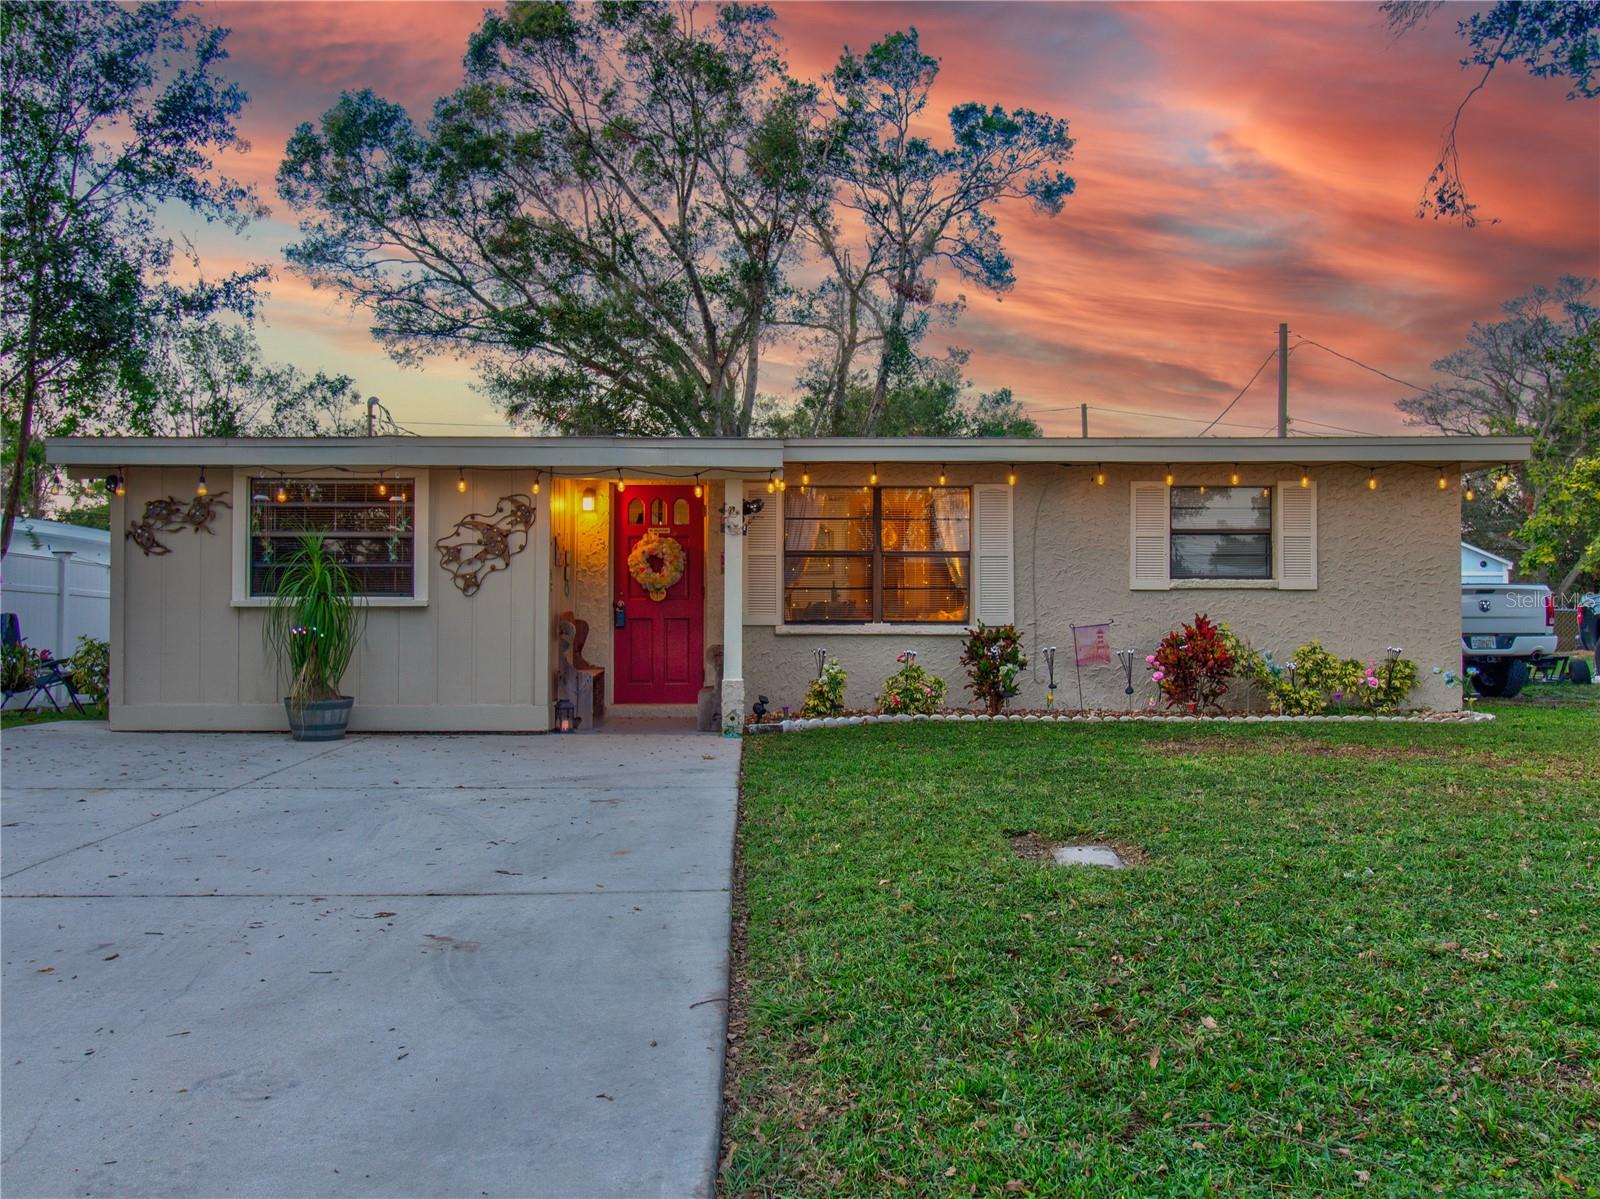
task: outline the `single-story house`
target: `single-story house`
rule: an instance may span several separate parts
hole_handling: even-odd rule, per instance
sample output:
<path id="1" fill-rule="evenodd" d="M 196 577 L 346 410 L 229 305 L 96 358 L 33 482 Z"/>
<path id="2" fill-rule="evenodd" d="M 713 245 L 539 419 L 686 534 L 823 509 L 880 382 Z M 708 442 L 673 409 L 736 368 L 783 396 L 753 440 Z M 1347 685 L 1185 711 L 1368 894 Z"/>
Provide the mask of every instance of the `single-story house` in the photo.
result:
<path id="1" fill-rule="evenodd" d="M 1143 684 L 1143 658 L 1175 624 L 1203 611 L 1281 658 L 1313 637 L 1338 654 L 1376 659 L 1398 645 L 1423 671 L 1413 703 L 1441 710 L 1461 704 L 1442 672 L 1460 670 L 1459 486 L 1463 470 L 1526 460 L 1526 439 L 1425 437 L 1300 438 L 754 439 L 531 437 L 384 437 L 340 439 L 70 438 L 49 441 L 47 459 L 81 478 L 112 481 L 112 726 L 128 730 L 283 729 L 283 680 L 262 642 L 262 619 L 285 548 L 299 530 L 326 530 L 368 595 L 364 640 L 345 681 L 356 730 L 502 731 L 550 729 L 576 621 L 588 624 L 580 654 L 608 714 L 694 718 L 704 687 L 733 727 L 759 696 L 797 709 L 821 647 L 849 671 L 848 704 L 866 708 L 904 649 L 950 681 L 953 702 L 962 697 L 961 635 L 973 623 L 1016 623 L 1031 661 L 1017 704 L 1042 707 L 1048 680 L 1043 648 L 1057 645 L 1058 703 L 1077 705 L 1072 626 L 1105 625 L 1102 649 L 1136 649 Z M 1081 668 L 1085 704 L 1119 708 L 1130 702 L 1115 658 Z"/>
<path id="2" fill-rule="evenodd" d="M 1509 584 L 1514 562 L 1464 541 L 1460 544 L 1461 558 L 1461 580 L 1463 584 Z"/>

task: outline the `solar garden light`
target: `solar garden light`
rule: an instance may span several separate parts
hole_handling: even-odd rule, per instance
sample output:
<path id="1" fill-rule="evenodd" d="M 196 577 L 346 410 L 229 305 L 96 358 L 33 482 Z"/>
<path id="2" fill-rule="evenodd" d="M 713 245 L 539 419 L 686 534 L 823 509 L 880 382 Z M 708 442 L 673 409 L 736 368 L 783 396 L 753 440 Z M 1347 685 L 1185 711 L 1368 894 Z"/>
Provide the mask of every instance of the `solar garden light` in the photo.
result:
<path id="1" fill-rule="evenodd" d="M 1047 679 L 1046 704 L 1047 708 L 1052 708 L 1057 684 L 1055 679 L 1054 670 L 1057 647 L 1053 646 L 1043 647 L 1041 652 L 1047 666 Z"/>
<path id="2" fill-rule="evenodd" d="M 827 657 L 827 651 L 825 647 L 818 647 L 812 651 L 817 664 L 817 678 L 821 679 L 825 672 Z"/>
<path id="3" fill-rule="evenodd" d="M 1131 698 L 1134 694 L 1133 677 L 1134 664 L 1137 654 L 1136 650 L 1130 648 L 1116 651 L 1116 656 L 1124 671 L 1126 684 L 1124 693 L 1127 698 L 1126 703 L 1131 709 Z"/>

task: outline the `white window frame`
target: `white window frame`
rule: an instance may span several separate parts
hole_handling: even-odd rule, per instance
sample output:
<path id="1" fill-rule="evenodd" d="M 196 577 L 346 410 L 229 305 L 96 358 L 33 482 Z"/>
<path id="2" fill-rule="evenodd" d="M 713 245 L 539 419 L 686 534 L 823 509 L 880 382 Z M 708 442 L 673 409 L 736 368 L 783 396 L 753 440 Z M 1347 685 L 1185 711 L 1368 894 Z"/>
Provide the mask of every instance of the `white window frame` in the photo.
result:
<path id="1" fill-rule="evenodd" d="M 1129 543 L 1129 591 L 1210 590 L 1317 590 L 1320 559 L 1318 525 L 1320 520 L 1318 486 L 1314 479 L 1303 489 L 1297 479 L 1242 483 L 1237 486 L 1272 487 L 1272 575 L 1268 578 L 1246 579 L 1178 579 L 1170 575 L 1171 534 L 1170 513 L 1170 486 L 1157 479 L 1133 479 L 1130 484 L 1128 539 Z M 1162 491 L 1161 503 L 1164 531 L 1161 536 L 1162 571 L 1159 576 L 1138 574 L 1140 537 L 1154 538 L 1153 529 L 1141 533 L 1137 510 L 1139 489 L 1158 489 Z M 1283 496 L 1292 490 L 1303 497 L 1309 505 L 1310 527 L 1293 531 L 1305 544 L 1310 569 L 1294 576 L 1285 568 L 1284 537 L 1289 525 L 1283 511 Z"/>
<path id="2" fill-rule="evenodd" d="M 274 602 L 272 597 L 251 595 L 249 590 L 250 482 L 252 477 L 274 478 L 281 474 L 288 478 L 317 477 L 335 477 L 348 482 L 379 481 L 379 472 L 330 469 L 284 471 L 275 467 L 235 468 L 233 473 L 232 542 L 232 606 L 236 608 L 267 608 Z M 420 608 L 428 605 L 428 581 L 432 543 L 430 535 L 430 469 L 421 467 L 383 468 L 382 477 L 390 480 L 397 476 L 413 479 L 414 547 L 413 594 L 409 596 L 361 596 L 357 601 L 369 608 Z"/>

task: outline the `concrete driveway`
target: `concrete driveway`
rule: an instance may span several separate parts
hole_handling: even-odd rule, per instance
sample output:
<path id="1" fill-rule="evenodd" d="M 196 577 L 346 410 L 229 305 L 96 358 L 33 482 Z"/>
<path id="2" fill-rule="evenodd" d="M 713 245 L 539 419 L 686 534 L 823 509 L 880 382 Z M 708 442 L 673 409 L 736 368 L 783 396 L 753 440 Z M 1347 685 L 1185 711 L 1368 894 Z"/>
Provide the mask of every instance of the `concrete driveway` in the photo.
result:
<path id="1" fill-rule="evenodd" d="M 97 724 L 63 723 L 6 731 L 3 741 L 3 1179 L 6 1196 L 684 1196 L 709 1194 L 717 1149 L 738 745 L 694 734 L 354 737 L 330 747 L 265 735 L 114 734 Z"/>

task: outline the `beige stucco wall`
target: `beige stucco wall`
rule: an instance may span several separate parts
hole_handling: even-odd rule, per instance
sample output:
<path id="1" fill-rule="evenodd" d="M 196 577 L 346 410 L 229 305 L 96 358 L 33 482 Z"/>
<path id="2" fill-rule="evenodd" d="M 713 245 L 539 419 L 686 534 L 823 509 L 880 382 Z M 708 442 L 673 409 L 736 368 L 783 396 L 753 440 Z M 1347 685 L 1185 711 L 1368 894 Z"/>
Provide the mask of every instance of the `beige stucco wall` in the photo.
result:
<path id="1" fill-rule="evenodd" d="M 1161 468 L 1108 467 L 1106 485 L 1097 487 L 1089 470 L 1053 467 L 1022 467 L 1014 494 L 1016 618 L 1030 662 L 1016 706 L 1044 707 L 1045 677 L 1039 646 L 1057 645 L 1057 706 L 1078 706 L 1069 626 L 1112 620 L 1112 647 L 1138 650 L 1134 703 L 1142 707 L 1150 693 L 1142 663 L 1167 631 L 1201 611 L 1228 624 L 1259 649 L 1275 651 L 1280 661 L 1313 637 L 1337 654 L 1381 660 L 1386 646 L 1398 645 L 1420 666 L 1422 679 L 1411 703 L 1427 708 L 1459 708 L 1460 687 L 1448 688 L 1432 669 L 1459 671 L 1459 496 L 1437 487 L 1438 469 L 1394 465 L 1381 470 L 1379 491 L 1368 491 L 1366 470 L 1356 466 L 1313 467 L 1318 497 L 1318 588 L 1304 592 L 1210 585 L 1138 592 L 1129 588 L 1130 483 L 1162 478 Z M 864 635 L 843 626 L 799 635 L 753 625 L 746 630 L 745 673 L 747 696 L 762 694 L 796 709 L 814 669 L 812 649 L 824 645 L 849 673 L 848 705 L 868 708 L 901 649 L 917 649 L 919 663 L 948 680 L 953 703 L 970 703 L 960 662 L 961 638 L 930 629 Z M 1114 662 L 1083 671 L 1084 700 L 1091 708 L 1124 706 L 1122 669 Z M 885 485 L 932 483 L 937 468 L 885 464 L 879 472 Z M 1244 469 L 1241 483 L 1260 486 L 1300 477 L 1298 465 Z M 1177 484 L 1227 485 L 1229 468 L 1178 467 Z M 950 484 L 1004 482 L 1005 468 L 951 468 Z M 812 483 L 861 483 L 862 468 L 811 468 Z"/>
<path id="2" fill-rule="evenodd" d="M 548 728 L 550 666 L 540 645 L 548 647 L 549 533 L 547 505 L 542 497 L 527 548 L 469 598 L 453 586 L 431 543 L 469 512 L 491 513 L 498 497 L 532 487 L 532 471 L 467 471 L 468 492 L 459 495 L 455 470 L 417 470 L 399 467 L 389 473 L 430 478 L 428 541 L 417 540 L 419 570 L 428 571 L 429 597 L 425 607 L 373 608 L 342 690 L 356 699 L 351 728 L 359 730 L 523 730 Z M 235 541 L 230 511 L 220 511 L 211 533 L 164 533 L 171 554 L 147 557 L 123 534 L 151 498 L 193 496 L 195 470 L 138 468 L 127 471 L 128 494 L 113 503 L 112 726 L 123 729 L 284 729 L 283 680 L 262 639 L 263 611 L 232 603 L 233 557 L 244 550 Z M 211 468 L 207 476 L 213 492 L 228 490 L 231 503 L 247 502 L 235 492 L 231 469 Z"/>

